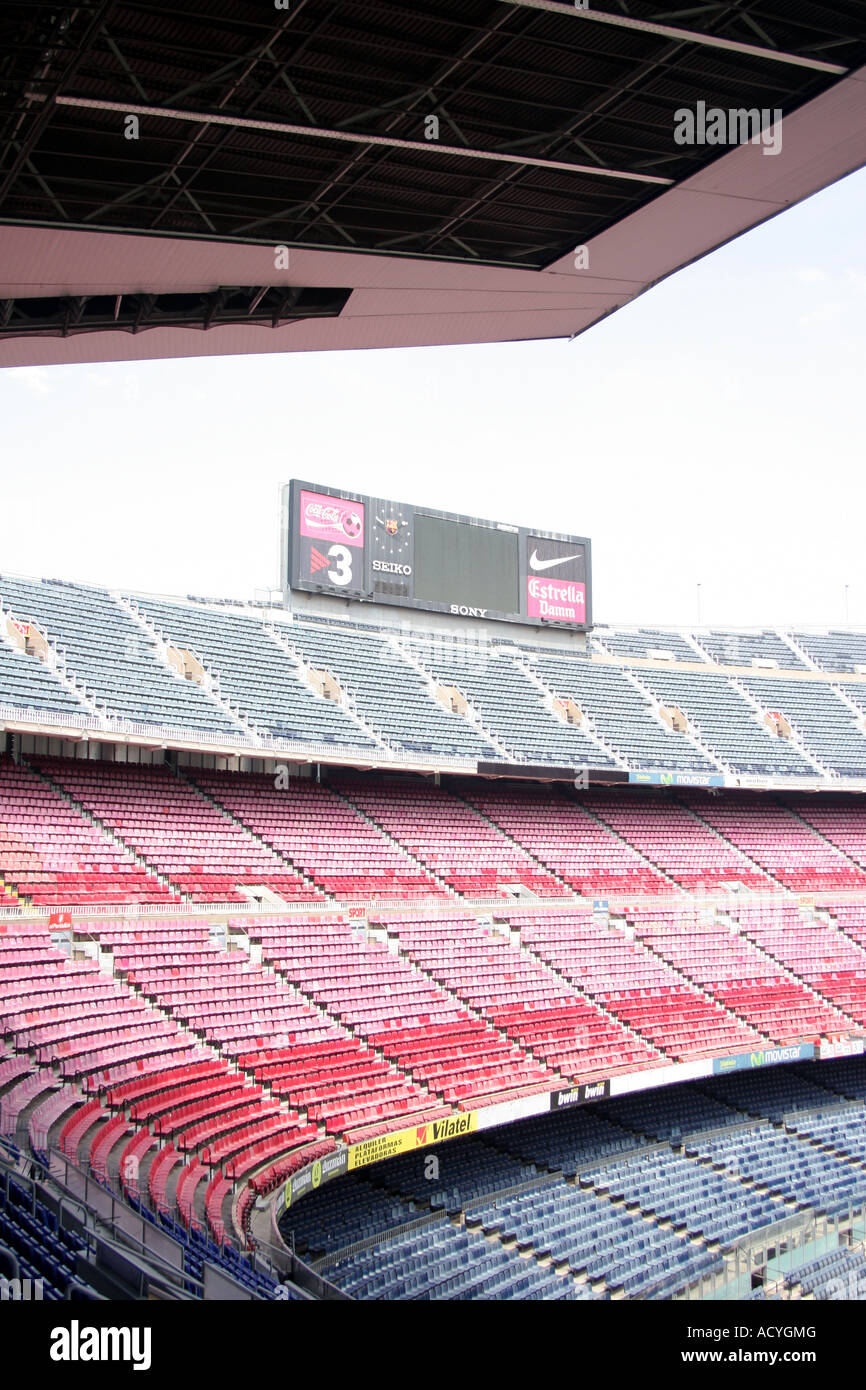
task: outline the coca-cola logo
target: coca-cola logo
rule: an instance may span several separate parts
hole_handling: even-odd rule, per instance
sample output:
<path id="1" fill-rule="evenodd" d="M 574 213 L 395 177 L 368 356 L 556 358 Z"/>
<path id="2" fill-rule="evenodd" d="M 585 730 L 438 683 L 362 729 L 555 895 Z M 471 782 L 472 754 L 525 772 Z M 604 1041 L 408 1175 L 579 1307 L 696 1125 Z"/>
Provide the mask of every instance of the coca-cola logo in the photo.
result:
<path id="1" fill-rule="evenodd" d="M 340 536 L 345 537 L 350 543 L 359 544 L 363 533 L 363 506 L 355 507 L 352 503 L 340 501 L 332 501 L 326 498 L 308 496 L 302 499 L 301 528 L 303 534 L 321 535 L 325 538 Z"/>
<path id="2" fill-rule="evenodd" d="M 317 525 L 321 527 L 339 527 L 342 519 L 341 511 L 337 507 L 324 505 L 316 502 L 309 502 L 305 510 L 305 518 L 308 525 Z"/>

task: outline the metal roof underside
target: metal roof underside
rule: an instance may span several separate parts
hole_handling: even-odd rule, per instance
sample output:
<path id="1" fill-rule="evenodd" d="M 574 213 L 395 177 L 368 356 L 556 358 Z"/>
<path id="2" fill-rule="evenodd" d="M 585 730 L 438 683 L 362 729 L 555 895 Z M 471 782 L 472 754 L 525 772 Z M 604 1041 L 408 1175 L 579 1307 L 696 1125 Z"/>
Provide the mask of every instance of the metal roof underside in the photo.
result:
<path id="1" fill-rule="evenodd" d="M 374 0 L 291 0 L 285 10 L 263 0 L 180 0 L 172 6 L 129 0 L 67 4 L 28 0 L 0 5 L 0 323 L 0 363 L 172 354 L 179 330 L 198 341 L 181 352 L 249 351 L 555 336 L 580 331 L 677 267 L 866 162 L 866 11 L 861 0 L 749 0 L 672 4 L 606 0 L 587 10 L 556 0 L 426 0 L 423 5 Z M 675 143 L 675 111 L 697 105 L 783 112 L 783 150 Z M 133 350 L 82 301 L 91 296 L 193 294 L 203 299 L 201 337 L 158 319 Z M 290 288 L 354 290 L 334 312 L 281 316 L 258 312 L 257 291 Z M 253 315 L 208 313 L 206 298 L 234 285 L 248 288 Z M 649 237 L 666 237 L 671 255 L 646 259 Z M 727 218 L 695 194 L 742 204 Z M 20 300 L 44 298 L 46 311 L 21 312 Z M 590 247 L 589 267 L 574 265 L 574 247 Z M 75 334 L 74 314 L 102 330 Z"/>

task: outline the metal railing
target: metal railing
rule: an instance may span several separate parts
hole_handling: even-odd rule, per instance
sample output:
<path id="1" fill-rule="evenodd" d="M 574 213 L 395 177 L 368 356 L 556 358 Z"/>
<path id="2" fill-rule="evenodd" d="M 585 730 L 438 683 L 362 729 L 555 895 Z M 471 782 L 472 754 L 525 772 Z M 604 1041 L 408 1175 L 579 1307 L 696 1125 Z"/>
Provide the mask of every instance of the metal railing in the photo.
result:
<path id="1" fill-rule="evenodd" d="M 263 757 L 285 755 L 290 758 L 335 764 L 343 762 L 362 763 L 366 766 L 404 767 L 422 769 L 436 768 L 475 773 L 477 760 L 432 752 L 428 755 L 370 744 L 357 745 L 307 740 L 294 740 L 262 733 L 258 735 L 142 722 L 109 715 L 79 714 L 0 704 L 0 723 L 17 732 L 44 733 L 46 729 L 56 729 L 60 738 L 63 730 L 123 735 L 199 751 L 222 752 L 228 747 L 240 754 Z"/>
<path id="2" fill-rule="evenodd" d="M 0 725 L 14 732 L 38 735 L 56 729 L 58 738 L 67 730 L 127 737 L 178 749 L 223 754 L 228 750 L 239 755 L 286 758 L 315 762 L 425 771 L 448 771 L 474 774 L 477 770 L 476 758 L 459 757 L 431 750 L 426 753 L 377 744 L 357 745 L 283 738 L 264 733 L 250 733 L 150 723 L 111 715 L 56 711 L 0 704 Z M 866 790 L 866 779 L 835 774 L 810 777 L 734 774 L 725 777 L 731 787 L 789 790 Z M 511 750 L 507 761 L 516 765 L 527 764 L 536 760 Z"/>
<path id="3" fill-rule="evenodd" d="M 861 1240 L 866 1206 L 847 1201 L 828 1211 L 813 1209 L 805 1213 L 793 1214 L 745 1235 L 720 1252 L 719 1264 L 713 1271 L 690 1282 L 671 1295 L 676 1301 L 741 1300 L 755 1278 L 766 1287 L 780 1291 L 788 1277 L 813 1259 L 832 1250 L 851 1247 L 859 1227 Z M 647 1298 L 659 1297 L 659 1290 L 655 1288 L 643 1294 Z"/>
<path id="4" fill-rule="evenodd" d="M 168 1232 L 148 1220 L 108 1188 L 58 1150 L 47 1150 L 47 1168 L 41 1159 L 32 1158 L 25 1144 L 16 1145 L 22 1158 L 16 1159 L 7 1146 L 0 1146 L 0 1177 L 4 1185 L 7 1206 L 9 1183 L 14 1182 L 29 1188 L 34 1204 L 39 1191 L 57 1206 L 60 1213 L 70 1208 L 76 1210 L 76 1233 L 89 1251 L 94 1252 L 96 1239 L 107 1238 L 147 1264 L 142 1275 L 176 1298 L 185 1301 L 201 1296 L 202 1282 L 184 1268 L 183 1249 Z M 166 1240 L 177 1246 L 178 1264 L 172 1264 L 165 1259 Z"/>
<path id="5" fill-rule="evenodd" d="M 64 912 L 74 918 L 140 918 L 182 916 L 254 917 L 272 915 L 315 915 L 343 914 L 350 908 L 363 908 L 367 918 L 385 913 L 433 919 L 447 918 L 464 909 L 471 913 L 478 911 L 507 919 L 515 915 L 593 911 L 593 898 L 548 898 L 522 899 L 476 896 L 443 903 L 423 899 L 354 897 L 348 894 L 330 901 L 288 902 L 277 904 L 252 902 L 243 904 L 223 902 L 199 903 L 65 905 L 39 906 L 25 905 L 0 908 L 0 920 L 37 919 Z M 835 905 L 866 904 L 866 891 L 828 892 L 797 895 L 781 888 L 770 892 L 738 892 L 700 896 L 687 892 L 658 895 L 622 894 L 604 897 L 606 915 L 624 918 L 635 910 L 662 909 L 672 914 L 687 911 L 696 915 L 711 912 L 727 914 L 742 906 L 772 906 L 797 900 L 799 895 L 808 899 L 806 906 L 832 910 Z"/>

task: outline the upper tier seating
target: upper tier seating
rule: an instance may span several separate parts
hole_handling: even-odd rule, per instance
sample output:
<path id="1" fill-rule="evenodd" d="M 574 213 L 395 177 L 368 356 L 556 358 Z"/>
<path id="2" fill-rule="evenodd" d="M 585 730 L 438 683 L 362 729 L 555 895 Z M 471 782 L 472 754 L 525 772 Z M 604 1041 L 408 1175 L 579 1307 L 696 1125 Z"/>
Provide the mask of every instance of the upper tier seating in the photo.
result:
<path id="1" fill-rule="evenodd" d="M 771 734 L 744 697 L 723 675 L 664 670 L 654 667 L 640 670 L 640 680 L 667 706 L 677 708 L 685 715 L 704 743 L 734 771 L 756 775 L 815 776 L 815 770 L 788 741 Z"/>
<path id="2" fill-rule="evenodd" d="M 843 695 L 847 702 L 858 710 L 863 717 L 860 727 L 866 732 L 866 682 L 859 680 L 841 680 L 836 683 L 834 688 Z"/>
<path id="3" fill-rule="evenodd" d="M 68 670 L 100 708 L 110 714 L 145 723 L 236 732 L 236 726 L 202 689 L 177 675 L 157 659 L 156 644 L 107 591 L 53 581 L 29 581 L 0 575 L 0 603 L 21 622 L 35 622 L 65 657 Z"/>
<path id="4" fill-rule="evenodd" d="M 62 682 L 57 675 L 35 657 L 9 645 L 0 636 L 0 704 L 24 709 L 82 716 L 88 713 L 87 707 Z"/>
<path id="5" fill-rule="evenodd" d="M 422 642 L 407 644 L 441 684 L 455 688 L 468 700 L 487 728 L 508 748 L 510 756 L 536 763 L 549 762 L 566 766 L 614 766 L 614 760 L 577 726 L 562 722 L 545 706 L 543 693 L 528 677 L 516 660 L 516 649 L 486 644 L 470 655 L 458 648 L 453 655 L 443 643 L 438 647 Z"/>
<path id="6" fill-rule="evenodd" d="M 793 635 L 798 643 L 816 665 L 829 672 L 854 672 L 858 666 L 866 668 L 866 633 L 857 633 L 831 630 L 823 634 L 797 632 Z"/>
<path id="7" fill-rule="evenodd" d="M 802 670 L 806 668 L 806 662 L 775 632 L 769 630 L 758 633 L 742 633 L 719 631 L 703 632 L 696 635 L 700 645 L 717 664 L 724 666 L 750 667 L 756 661 L 775 661 L 780 668 Z"/>
<path id="8" fill-rule="evenodd" d="M 631 658 L 649 659 L 650 653 L 658 651 L 668 653 L 678 662 L 699 663 L 706 660 L 681 634 L 668 630 L 639 628 L 633 631 L 617 630 L 603 626 L 594 630 L 592 636 L 593 645 L 621 658 Z"/>
<path id="9" fill-rule="evenodd" d="M 335 750 L 360 750 L 405 761 L 511 761 L 583 767 L 627 766 L 631 770 L 814 778 L 821 775 L 866 778 L 866 687 L 856 674 L 866 670 L 866 637 L 857 633 L 702 632 L 596 629 L 586 651 L 562 645 L 515 644 L 497 631 L 438 631 L 323 619 L 250 605 L 126 595 L 64 582 L 0 576 L 0 615 L 35 625 L 57 652 L 57 672 L 0 637 L 0 704 L 19 709 L 29 725 L 42 713 L 54 725 L 64 714 L 161 726 L 209 743 L 278 740 Z M 189 653 L 205 668 L 202 682 L 179 675 L 164 657 L 164 645 Z M 764 722 L 766 712 L 785 715 L 800 742 L 776 735 Z M 685 714 L 689 729 L 674 731 L 660 712 L 660 704 Z M 763 673 L 762 662 L 777 662 L 779 675 Z"/>
<path id="10" fill-rule="evenodd" d="M 742 676 L 742 684 L 764 709 L 782 714 L 811 755 L 819 759 L 823 767 L 842 776 L 866 778 L 866 735 L 861 731 L 862 720 L 828 684 L 812 681 Z"/>
<path id="11" fill-rule="evenodd" d="M 362 717 L 392 745 L 418 753 L 435 752 L 448 756 L 481 759 L 496 758 L 496 748 L 461 714 L 447 709 L 435 699 L 427 681 L 409 662 L 385 632 L 354 630 L 347 626 L 317 627 L 303 621 L 279 629 L 283 639 L 314 669 L 327 671 L 355 702 Z"/>
<path id="12" fill-rule="evenodd" d="M 261 731 L 282 739 L 373 747 L 373 741 L 338 704 L 315 695 L 304 681 L 297 664 L 263 628 L 261 616 L 249 616 L 199 607 L 166 603 L 150 598 L 138 597 L 132 600 L 170 644 L 192 651 L 210 673 L 218 679 L 221 694 Z"/>
<path id="13" fill-rule="evenodd" d="M 591 720 L 598 734 L 613 751 L 635 768 L 647 769 L 703 771 L 708 774 L 717 773 L 719 769 L 687 736 L 665 725 L 655 713 L 652 702 L 633 683 L 626 670 L 617 666 L 544 654 L 535 650 L 530 654 L 534 669 L 559 699 L 572 699 Z"/>

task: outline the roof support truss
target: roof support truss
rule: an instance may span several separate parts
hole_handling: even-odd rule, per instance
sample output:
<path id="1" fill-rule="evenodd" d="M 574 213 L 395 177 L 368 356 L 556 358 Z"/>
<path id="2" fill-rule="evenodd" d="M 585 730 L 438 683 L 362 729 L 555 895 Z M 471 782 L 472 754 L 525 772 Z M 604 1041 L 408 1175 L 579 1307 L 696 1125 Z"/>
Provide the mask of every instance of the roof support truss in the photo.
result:
<path id="1" fill-rule="evenodd" d="M 844 75 L 847 71 L 846 67 L 806 56 L 783 51 L 763 45 L 755 45 L 699 31 L 689 30 L 623 15 L 612 14 L 589 6 L 585 8 L 576 3 L 566 4 L 559 0 L 500 0 L 503 4 L 542 11 L 645 33 L 675 41 L 714 48 L 741 55 L 813 70 L 830 74 Z M 743 18 L 749 23 L 749 17 L 744 14 Z"/>
<path id="2" fill-rule="evenodd" d="M 631 171 L 509 153 L 499 150 L 481 150 L 462 146 L 444 145 L 439 142 L 413 141 L 385 135 L 361 134 L 355 132 L 208 112 L 201 112 L 84 97 L 59 96 L 54 100 L 57 106 L 117 112 L 125 116 L 134 115 L 196 123 L 203 126 L 216 125 L 376 147 L 380 146 L 430 155 L 442 155 L 544 169 L 665 186 L 670 186 L 672 179 Z M 31 93 L 32 99 L 40 99 L 39 94 Z"/>

